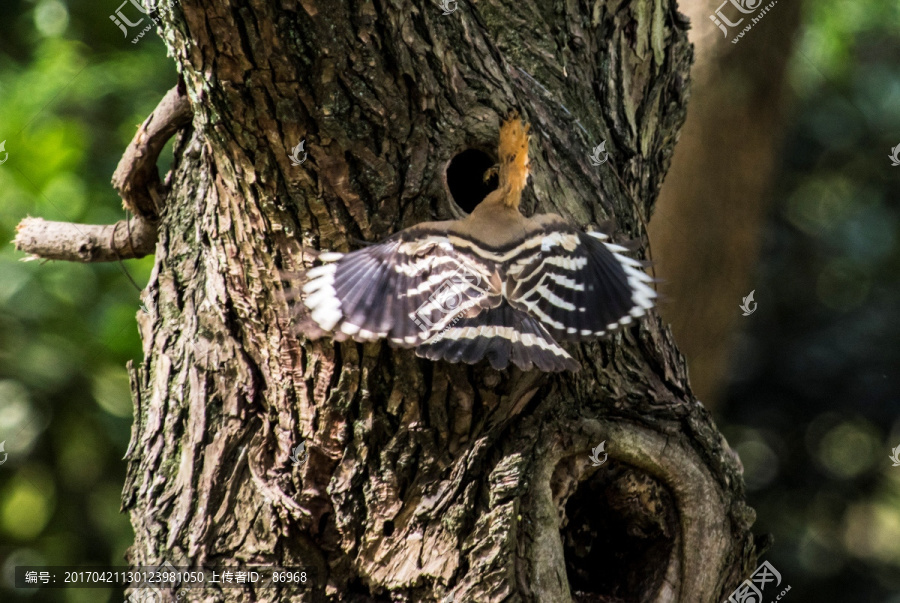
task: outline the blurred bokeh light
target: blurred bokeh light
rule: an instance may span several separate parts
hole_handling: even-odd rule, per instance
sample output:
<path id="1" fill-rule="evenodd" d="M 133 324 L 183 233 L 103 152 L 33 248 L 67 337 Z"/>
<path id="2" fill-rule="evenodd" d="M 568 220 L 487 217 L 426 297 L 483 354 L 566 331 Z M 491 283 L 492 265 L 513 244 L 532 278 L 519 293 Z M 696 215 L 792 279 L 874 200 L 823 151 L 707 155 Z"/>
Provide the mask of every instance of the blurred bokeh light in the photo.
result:
<path id="1" fill-rule="evenodd" d="M 771 533 L 775 540 L 767 556 L 792 586 L 790 601 L 843 601 L 898 603 L 900 587 L 900 467 L 892 467 L 891 450 L 900 444 L 900 208 L 900 167 L 892 167 L 888 155 L 900 138 L 900 6 L 895 2 L 840 2 L 831 0 L 806 4 L 806 21 L 790 74 L 795 97 L 781 158 L 782 168 L 774 188 L 775 201 L 764 237 L 763 255 L 756 280 L 758 310 L 737 336 L 728 394 L 721 408 L 720 425 L 744 461 L 750 502 L 758 511 L 757 531 Z"/>
<path id="2" fill-rule="evenodd" d="M 25 216 L 89 223 L 111 223 L 124 217 L 121 201 L 108 183 L 122 153 L 139 125 L 176 80 L 175 68 L 155 33 L 132 45 L 108 19 L 118 5 L 71 0 L 4 1 L 0 23 L 0 136 L 10 157 L 0 168 L 0 271 L 0 439 L 9 458 L 0 467 L 0 602 L 26 601 L 84 603 L 122 602 L 122 593 L 106 589 L 70 589 L 34 593 L 10 589 L 15 564 L 124 565 L 124 553 L 134 537 L 127 517 L 119 512 L 132 412 L 125 362 L 142 360 L 135 318 L 139 297 L 120 266 L 27 262 L 10 246 L 16 224 Z M 153 260 L 126 261 L 126 268 L 139 283 L 146 283 Z"/>

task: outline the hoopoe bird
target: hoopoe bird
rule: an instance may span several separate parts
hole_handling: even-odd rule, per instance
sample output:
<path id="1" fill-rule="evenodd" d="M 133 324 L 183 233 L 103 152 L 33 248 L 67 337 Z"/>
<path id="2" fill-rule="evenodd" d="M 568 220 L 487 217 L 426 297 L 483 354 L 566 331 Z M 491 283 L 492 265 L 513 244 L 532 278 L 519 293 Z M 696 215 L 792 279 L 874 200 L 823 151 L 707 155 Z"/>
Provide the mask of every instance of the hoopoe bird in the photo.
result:
<path id="1" fill-rule="evenodd" d="M 641 268 L 646 264 L 623 255 L 627 248 L 612 243 L 604 232 L 582 232 L 556 214 L 539 214 L 527 219 L 518 209 L 529 174 L 529 127 L 515 114 L 500 127 L 498 185 L 465 219 L 421 223 L 398 232 L 383 241 L 349 253 L 323 252 L 318 257 L 322 264 L 308 270 L 302 290 L 311 321 L 307 320 L 306 335 L 314 339 L 332 332 L 334 339 L 364 342 L 386 339 L 395 347 L 414 348 L 418 356 L 437 361 L 476 363 L 485 358 L 499 371 L 512 363 L 524 371 L 536 368 L 544 373 L 581 368 L 559 342 L 576 342 L 602 337 L 644 315 L 653 305 L 657 294 L 647 283 L 653 281 Z"/>

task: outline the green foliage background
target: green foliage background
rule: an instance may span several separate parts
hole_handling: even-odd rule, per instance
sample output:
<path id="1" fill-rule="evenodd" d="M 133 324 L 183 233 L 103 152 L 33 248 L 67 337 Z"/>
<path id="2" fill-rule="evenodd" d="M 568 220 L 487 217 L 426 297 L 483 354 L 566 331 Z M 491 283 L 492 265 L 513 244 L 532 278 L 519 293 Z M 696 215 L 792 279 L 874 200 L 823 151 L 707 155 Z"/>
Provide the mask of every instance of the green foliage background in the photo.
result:
<path id="1" fill-rule="evenodd" d="M 805 4 L 804 22 L 790 65 L 789 81 L 793 95 L 768 224 L 764 230 L 761 262 L 754 282 L 758 311 L 744 320 L 745 330 L 737 335 L 727 396 L 718 410 L 718 423 L 743 462 L 749 501 L 759 514 L 754 530 L 775 536 L 768 558 L 792 588 L 783 601 L 900 603 L 900 468 L 889 460 L 893 448 L 900 450 L 900 170 L 888 157 L 900 143 L 900 3 L 892 0 L 818 1 Z M 777 16 L 777 4 L 766 19 Z"/>
<path id="2" fill-rule="evenodd" d="M 900 7 L 895 0 L 819 0 L 808 5 L 790 78 L 795 97 L 757 287 L 759 310 L 738 343 L 731 388 L 718 421 L 746 465 L 751 504 L 760 512 L 757 529 L 775 535 L 771 558 L 792 589 L 785 599 L 797 603 L 828 600 L 900 603 L 900 518 L 900 468 L 890 469 L 888 444 L 900 445 L 900 330 L 896 313 L 900 303 L 900 167 L 891 169 L 887 154 L 900 138 Z M 9 456 L 0 467 L 0 601 L 121 602 L 121 591 L 72 589 L 30 594 L 11 588 L 14 565 L 120 565 L 134 534 L 119 508 L 132 415 L 125 362 L 142 360 L 135 319 L 140 299 L 119 265 L 20 262 L 23 256 L 7 244 L 0 247 L 0 437 Z M 136 128 L 176 80 L 175 68 L 154 32 L 133 44 L 110 20 L 118 1 L 4 0 L 0 25 L 0 134 L 10 158 L 0 168 L 0 241 L 11 241 L 16 224 L 27 215 L 79 223 L 113 223 L 125 214 L 108 181 Z M 147 282 L 153 259 L 124 263 L 140 285 Z"/>
<path id="3" fill-rule="evenodd" d="M 0 436 L 10 457 L 0 468 L 0 601 L 58 601 L 94 603 L 123 600 L 121 592 L 78 589 L 47 592 L 30 597 L 9 589 L 14 565 L 124 565 L 123 555 L 134 537 L 127 517 L 119 512 L 132 413 L 125 362 L 143 357 L 135 320 L 140 297 L 118 264 L 23 263 L 11 244 L 0 245 Z M 79 223 L 112 223 L 125 217 L 121 202 L 109 183 L 119 158 L 142 121 L 176 80 L 176 70 L 157 34 L 149 33 L 133 45 L 109 19 L 121 2 L 39 0 L 34 2 L 4 0 L 0 22 L 0 141 L 6 140 L 7 162 L 0 166 L 0 241 L 12 241 L 16 224 L 27 215 Z M 124 262 L 139 285 L 147 282 L 154 259 Z"/>

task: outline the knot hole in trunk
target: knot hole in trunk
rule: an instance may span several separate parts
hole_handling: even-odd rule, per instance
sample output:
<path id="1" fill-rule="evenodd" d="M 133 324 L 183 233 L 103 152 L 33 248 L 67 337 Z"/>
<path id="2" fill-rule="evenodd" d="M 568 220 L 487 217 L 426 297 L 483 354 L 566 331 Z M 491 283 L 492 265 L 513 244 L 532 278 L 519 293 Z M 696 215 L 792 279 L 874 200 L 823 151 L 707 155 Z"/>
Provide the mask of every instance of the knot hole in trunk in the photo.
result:
<path id="1" fill-rule="evenodd" d="M 677 515 L 673 497 L 660 482 L 630 466 L 611 460 L 599 467 L 584 467 L 584 461 L 571 459 L 561 461 L 555 472 L 552 487 L 560 515 L 560 534 L 573 601 L 581 603 L 640 603 L 653 600 L 662 585 L 678 533 Z"/>
<path id="2" fill-rule="evenodd" d="M 485 173 L 497 163 L 496 159 L 486 152 L 479 149 L 469 148 L 455 155 L 450 161 L 446 169 L 446 183 L 453 201 L 459 210 L 468 215 L 488 194 L 498 187 L 498 178 L 495 172 L 485 181 Z"/>

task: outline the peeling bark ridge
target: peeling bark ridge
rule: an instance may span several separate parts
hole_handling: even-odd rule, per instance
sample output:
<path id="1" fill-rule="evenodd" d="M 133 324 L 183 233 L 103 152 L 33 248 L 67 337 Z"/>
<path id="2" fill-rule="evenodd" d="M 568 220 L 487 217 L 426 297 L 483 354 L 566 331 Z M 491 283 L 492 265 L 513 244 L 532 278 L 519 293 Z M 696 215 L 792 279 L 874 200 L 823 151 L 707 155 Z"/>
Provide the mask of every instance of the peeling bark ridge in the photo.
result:
<path id="1" fill-rule="evenodd" d="M 194 601 L 719 602 L 757 562 L 739 464 L 689 387 L 684 361 L 654 310 L 640 321 L 622 323 L 609 339 L 565 344 L 581 371 L 557 373 L 433 361 L 381 341 L 311 340 L 300 334 L 301 287 L 321 250 L 347 254 L 425 221 L 464 219 L 491 199 L 483 165 L 501 160 L 496 141 L 503 119 L 516 109 L 531 126 L 530 183 L 521 193 L 522 216 L 553 213 L 584 233 L 612 220 L 623 237 L 637 242 L 633 255 L 645 259 L 645 230 L 684 117 L 691 50 L 674 1 L 567 3 L 521 2 L 184 1 L 160 4 L 161 31 L 182 75 L 193 126 L 179 133 L 164 205 L 153 203 L 158 184 L 150 170 L 116 182 L 130 209 L 157 224 L 156 266 L 138 317 L 146 360 L 131 372 L 135 415 L 123 503 L 136 530 L 130 564 L 216 567 L 262 565 L 307 569 L 309 580 L 302 585 L 191 588 Z M 145 133 L 173 131 L 148 122 Z"/>

